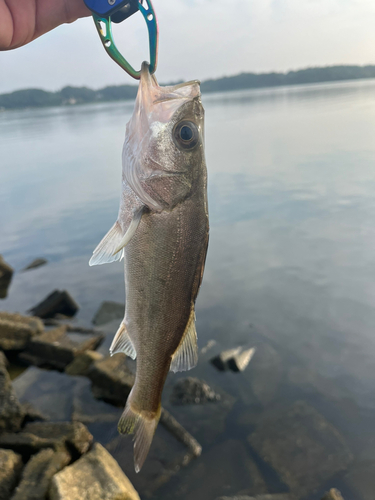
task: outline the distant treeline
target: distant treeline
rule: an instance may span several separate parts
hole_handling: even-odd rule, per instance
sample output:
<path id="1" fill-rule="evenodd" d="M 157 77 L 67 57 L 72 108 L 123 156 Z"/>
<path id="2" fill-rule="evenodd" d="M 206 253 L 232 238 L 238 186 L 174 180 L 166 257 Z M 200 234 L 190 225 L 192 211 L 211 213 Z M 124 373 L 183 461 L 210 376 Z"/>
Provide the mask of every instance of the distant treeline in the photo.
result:
<path id="1" fill-rule="evenodd" d="M 209 80 L 202 82 L 201 89 L 203 93 L 266 87 L 328 82 L 357 79 L 375 78 L 375 64 L 366 66 L 336 66 L 311 68 L 283 73 L 242 73 L 238 75 Z M 136 95 L 137 89 L 136 85 L 107 86 L 99 90 L 93 90 L 86 87 L 66 87 L 56 92 L 50 92 L 39 89 L 28 89 L 0 95 L 0 109 L 15 109 L 37 107 L 73 105 L 86 103 L 115 101 L 133 99 Z"/>

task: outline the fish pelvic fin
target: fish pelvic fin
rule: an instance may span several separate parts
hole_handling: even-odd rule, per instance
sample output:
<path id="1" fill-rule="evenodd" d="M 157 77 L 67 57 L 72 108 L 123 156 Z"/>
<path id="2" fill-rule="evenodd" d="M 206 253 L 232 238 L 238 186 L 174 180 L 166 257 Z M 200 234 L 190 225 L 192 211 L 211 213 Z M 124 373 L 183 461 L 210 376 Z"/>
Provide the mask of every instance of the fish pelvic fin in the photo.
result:
<path id="1" fill-rule="evenodd" d="M 131 394 L 130 394 L 124 411 L 118 423 L 118 431 L 122 434 L 134 434 L 134 466 L 137 473 L 141 470 L 149 451 L 158 422 L 160 418 L 161 410 L 161 406 L 156 413 L 147 411 L 136 411 L 131 404 Z"/>
<path id="2" fill-rule="evenodd" d="M 197 335 L 195 325 L 195 312 L 194 305 L 192 305 L 190 315 L 180 344 L 174 354 L 173 353 L 170 370 L 174 372 L 185 371 L 189 370 L 196 366 L 198 359 L 198 354 Z"/>
<path id="3" fill-rule="evenodd" d="M 124 353 L 128 356 L 134 360 L 137 354 L 132 342 L 127 331 L 124 321 L 122 321 L 116 333 L 109 350 L 111 356 L 115 354 L 120 352 Z"/>
<path id="4" fill-rule="evenodd" d="M 89 263 L 90 266 L 99 265 L 112 262 L 121 260 L 123 257 L 123 252 L 115 254 L 114 253 L 115 250 L 119 245 L 123 236 L 123 233 L 120 225 L 117 220 L 112 227 L 100 242 L 95 249 Z"/>

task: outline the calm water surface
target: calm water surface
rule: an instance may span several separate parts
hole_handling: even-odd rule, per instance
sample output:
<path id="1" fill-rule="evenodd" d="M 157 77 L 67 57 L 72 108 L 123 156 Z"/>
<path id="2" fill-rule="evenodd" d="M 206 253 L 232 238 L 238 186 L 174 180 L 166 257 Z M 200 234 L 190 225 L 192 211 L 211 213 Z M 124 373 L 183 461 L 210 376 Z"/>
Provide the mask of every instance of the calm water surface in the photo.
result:
<path id="1" fill-rule="evenodd" d="M 236 403 L 223 424 L 223 432 L 209 439 L 204 431 L 197 431 L 205 451 L 200 461 L 223 443 L 241 443 L 248 454 L 253 453 L 245 440 L 255 422 L 244 417 L 254 412 L 273 411 L 302 398 L 321 412 L 343 435 L 359 466 L 375 462 L 375 333 L 375 251 L 375 80 L 321 85 L 233 92 L 203 96 L 206 113 L 206 150 L 209 175 L 210 243 L 204 280 L 197 304 L 197 328 L 200 348 L 213 338 L 218 344 L 202 357 L 194 374 L 234 395 Z M 46 257 L 50 264 L 37 270 L 15 274 L 6 300 L 0 301 L 0 309 L 24 312 L 55 288 L 67 288 L 82 306 L 77 319 L 83 324 L 89 323 L 102 300 L 125 301 L 121 263 L 91 268 L 87 264 L 93 249 L 116 219 L 120 192 L 121 154 L 125 125 L 132 111 L 133 102 L 0 113 L 0 253 L 18 272 L 35 257 Z M 261 345 L 273 353 L 261 367 L 260 388 L 251 383 L 251 370 L 242 374 L 218 374 L 207 360 L 220 349 L 240 344 Z M 160 498 L 175 498 L 172 491 L 178 491 L 181 499 L 199 498 L 199 484 L 191 485 L 198 476 L 196 460 L 160 491 Z M 333 483 L 352 499 L 363 498 L 343 473 Z M 246 490 L 243 478 L 229 480 L 231 489 L 203 495 L 205 499 Z M 255 457 L 261 470 L 276 490 L 283 486 L 275 474 Z M 207 465 L 205 481 L 213 480 L 218 468 Z M 170 378 L 163 398 L 168 405 L 168 389 L 175 379 Z M 363 481 L 372 484 L 373 476 L 363 473 Z M 216 459 L 225 466 L 225 453 Z"/>

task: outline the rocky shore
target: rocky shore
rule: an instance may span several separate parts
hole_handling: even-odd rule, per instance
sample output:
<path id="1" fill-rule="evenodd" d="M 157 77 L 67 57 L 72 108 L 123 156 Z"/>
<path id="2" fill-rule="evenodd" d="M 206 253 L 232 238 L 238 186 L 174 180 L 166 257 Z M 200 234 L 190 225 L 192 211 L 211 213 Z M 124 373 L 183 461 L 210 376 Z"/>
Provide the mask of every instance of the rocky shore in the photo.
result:
<path id="1" fill-rule="evenodd" d="M 192 378 L 182 374 L 167 387 L 160 423 L 148 459 L 141 474 L 134 474 L 131 442 L 117 433 L 117 423 L 134 381 L 134 362 L 121 354 L 111 357 L 107 353 L 114 329 L 124 312 L 121 305 L 105 301 L 95 315 L 93 327 L 78 325 L 71 319 L 80 306 L 68 292 L 55 290 L 31 309 L 36 316 L 0 311 L 0 500 L 133 500 L 140 498 L 201 500 L 344 500 L 336 486 L 341 485 L 353 492 L 355 500 L 374 500 L 372 494 L 356 490 L 362 473 L 345 438 L 318 410 L 302 399 L 298 390 L 294 398 L 280 402 L 276 396 L 282 384 L 292 379 L 293 373 L 285 367 L 277 351 L 269 342 L 259 341 L 254 344 L 223 349 L 212 340 L 201 351 L 200 362 Z M 221 375 L 221 387 L 201 378 L 204 366 Z M 231 394 L 229 381 L 236 377 L 236 396 Z M 234 407 L 241 407 L 240 416 L 234 419 Z M 6 263 L 5 275 L 10 268 Z"/>

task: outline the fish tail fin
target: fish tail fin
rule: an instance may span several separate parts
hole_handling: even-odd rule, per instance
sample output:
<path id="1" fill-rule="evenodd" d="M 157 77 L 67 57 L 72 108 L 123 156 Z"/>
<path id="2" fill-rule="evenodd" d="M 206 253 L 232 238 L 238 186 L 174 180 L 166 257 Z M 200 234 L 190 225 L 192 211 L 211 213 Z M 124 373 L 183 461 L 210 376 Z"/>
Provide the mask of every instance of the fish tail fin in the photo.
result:
<path id="1" fill-rule="evenodd" d="M 122 434 L 134 434 L 134 462 L 135 470 L 138 474 L 142 467 L 148 454 L 159 419 L 160 418 L 161 408 L 156 412 L 142 411 L 135 410 L 131 405 L 130 394 L 124 411 L 118 423 L 118 431 Z"/>

